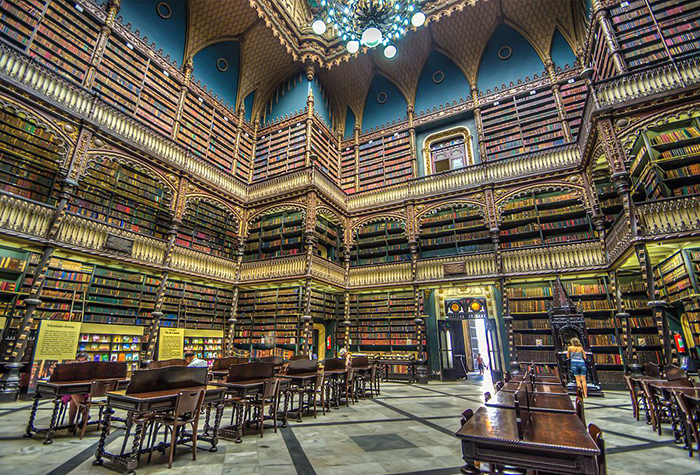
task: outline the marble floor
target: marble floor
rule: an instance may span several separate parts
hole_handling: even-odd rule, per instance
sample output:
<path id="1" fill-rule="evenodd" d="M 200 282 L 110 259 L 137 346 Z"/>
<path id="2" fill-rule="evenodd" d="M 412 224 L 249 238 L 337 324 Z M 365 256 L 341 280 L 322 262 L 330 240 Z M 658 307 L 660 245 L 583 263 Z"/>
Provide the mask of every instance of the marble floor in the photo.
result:
<path id="1" fill-rule="evenodd" d="M 266 429 L 264 439 L 249 433 L 240 445 L 222 439 L 217 453 L 209 453 L 204 442 L 195 463 L 191 459 L 191 452 L 184 449 L 177 455 L 173 469 L 168 470 L 166 457 L 156 456 L 150 464 L 142 463 L 138 475 L 170 474 L 237 475 L 260 474 L 349 475 L 392 474 L 415 475 L 457 475 L 462 464 L 459 441 L 452 435 L 459 427 L 459 415 L 466 408 L 478 409 L 483 400 L 483 391 L 492 390 L 488 382 L 473 379 L 465 382 L 449 383 L 432 382 L 428 385 L 383 384 L 381 396 L 317 417 L 305 417 L 302 423 L 293 422 L 276 433 Z M 700 473 L 700 462 L 674 443 L 668 429 L 659 437 L 644 423 L 633 420 L 628 395 L 622 392 L 607 392 L 605 397 L 586 401 L 586 418 L 603 429 L 606 440 L 610 475 L 637 474 L 687 475 Z M 22 437 L 29 413 L 29 402 L 0 405 L 0 475 L 76 475 L 117 473 L 108 467 L 91 466 L 98 439 L 97 431 L 88 432 L 82 441 L 60 432 L 52 445 L 43 445 L 41 438 L 27 439 Z M 48 402 L 40 405 L 37 426 L 47 424 L 51 412 Z M 109 448 L 116 451 L 122 442 L 122 431 L 115 431 L 109 438 Z"/>

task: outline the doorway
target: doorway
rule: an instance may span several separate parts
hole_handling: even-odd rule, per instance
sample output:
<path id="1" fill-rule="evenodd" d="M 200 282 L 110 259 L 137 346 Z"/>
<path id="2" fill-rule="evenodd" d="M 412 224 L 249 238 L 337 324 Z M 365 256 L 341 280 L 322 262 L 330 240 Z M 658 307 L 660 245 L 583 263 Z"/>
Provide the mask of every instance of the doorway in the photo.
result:
<path id="1" fill-rule="evenodd" d="M 484 364 L 484 377 L 493 381 L 501 380 L 503 375 L 499 354 L 500 348 L 495 319 L 485 318 L 477 318 L 465 320 L 455 319 L 438 321 L 440 357 L 442 380 L 452 381 L 472 377 L 482 377 L 477 365 L 477 359 L 480 354 Z"/>

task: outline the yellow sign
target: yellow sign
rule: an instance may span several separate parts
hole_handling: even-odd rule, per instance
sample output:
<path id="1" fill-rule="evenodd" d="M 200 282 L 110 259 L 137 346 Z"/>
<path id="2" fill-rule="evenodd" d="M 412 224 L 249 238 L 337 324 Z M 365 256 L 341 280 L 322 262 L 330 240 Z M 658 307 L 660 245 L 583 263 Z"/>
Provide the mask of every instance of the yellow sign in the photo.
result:
<path id="1" fill-rule="evenodd" d="M 59 361 L 70 360 L 74 360 L 76 356 L 80 334 L 81 322 L 58 321 L 44 320 L 41 323 L 34 357 L 35 361 L 42 360 Z"/>
<path id="2" fill-rule="evenodd" d="M 6 323 L 7 317 L 0 317 L 0 332 L 4 331 Z"/>
<path id="3" fill-rule="evenodd" d="M 158 343 L 158 360 L 166 360 L 176 358 L 183 358 L 184 348 L 184 335 L 185 329 L 181 328 L 160 328 Z"/>

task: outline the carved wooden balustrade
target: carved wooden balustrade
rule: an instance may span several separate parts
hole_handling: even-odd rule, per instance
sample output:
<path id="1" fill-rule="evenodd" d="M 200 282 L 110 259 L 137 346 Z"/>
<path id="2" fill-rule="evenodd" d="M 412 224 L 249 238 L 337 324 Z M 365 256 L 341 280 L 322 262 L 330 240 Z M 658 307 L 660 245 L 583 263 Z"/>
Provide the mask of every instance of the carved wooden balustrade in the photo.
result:
<path id="1" fill-rule="evenodd" d="M 668 237 L 692 235 L 697 235 L 700 230 L 700 200 L 696 197 L 681 197 L 679 198 L 670 198 L 638 205 L 637 210 L 640 223 L 640 233 L 649 237 Z"/>
<path id="2" fill-rule="evenodd" d="M 13 234 L 18 234 L 39 237 L 45 236 L 53 214 L 54 209 L 50 206 L 17 198 L 4 194 L 0 194 L 0 228 L 9 231 Z"/>
<path id="3" fill-rule="evenodd" d="M 336 284 L 344 286 L 345 280 L 345 269 L 341 266 L 317 256 L 312 256 L 310 271 L 309 271 L 311 275 Z"/>
<path id="4" fill-rule="evenodd" d="M 56 242 L 91 251 L 105 251 L 105 245 L 109 236 L 116 236 L 133 241 L 130 254 L 119 253 L 119 256 L 150 264 L 161 265 L 168 244 L 164 241 L 136 234 L 101 222 L 70 214 L 63 221 L 56 237 Z"/>
<path id="5" fill-rule="evenodd" d="M 608 260 L 611 264 L 613 262 L 624 253 L 631 243 L 632 235 L 631 223 L 627 214 L 621 213 L 615 222 L 606 233 L 605 238 L 605 245 L 608 256 Z"/>
<path id="6" fill-rule="evenodd" d="M 394 264 L 386 264 L 375 266 L 366 266 L 351 268 L 349 272 L 349 287 L 357 287 L 390 284 L 404 284 L 412 281 L 411 274 L 411 264 L 407 262 Z"/>
<path id="7" fill-rule="evenodd" d="M 261 281 L 276 278 L 282 278 L 299 277 L 305 275 L 306 269 L 306 255 L 296 255 L 298 256 L 284 257 L 264 260 L 245 262 L 241 265 L 240 278 L 240 282 L 248 282 Z"/>
<path id="8" fill-rule="evenodd" d="M 667 64 L 647 70 L 612 79 L 596 84 L 595 88 L 600 107 L 605 107 L 626 102 L 661 93 L 690 86 L 700 83 L 700 58 L 696 57 L 680 61 L 673 64 Z"/>
<path id="9" fill-rule="evenodd" d="M 495 253 L 492 252 L 460 257 L 452 257 L 433 259 L 423 259 L 418 261 L 416 279 L 419 282 L 424 282 L 437 281 L 445 279 L 453 279 L 461 277 L 479 278 L 492 277 L 497 274 L 496 269 Z M 461 267 L 458 274 L 454 275 L 445 275 L 445 265 L 456 265 L 460 266 L 464 264 L 463 273 Z"/>
<path id="10" fill-rule="evenodd" d="M 234 261 L 219 257 L 206 253 L 183 247 L 175 246 L 172 252 L 171 268 L 175 270 L 232 281 L 235 279 L 235 263 Z"/>
<path id="11" fill-rule="evenodd" d="M 606 260 L 599 242 L 587 242 L 574 244 L 517 250 L 502 251 L 504 274 L 517 274 L 528 273 L 532 274 L 556 272 L 562 270 L 575 270 L 598 269 L 606 267 Z"/>
<path id="12" fill-rule="evenodd" d="M 0 45 L 0 76 L 7 80 L 31 91 L 51 103 L 56 104 L 79 119 L 85 120 L 98 126 L 103 130 L 128 143 L 136 145 L 152 155 L 172 164 L 217 186 L 234 196 L 244 199 L 247 187 L 227 173 L 221 171 L 197 158 L 165 136 L 158 133 L 105 103 L 95 95 L 73 84 L 22 54 L 5 45 Z"/>

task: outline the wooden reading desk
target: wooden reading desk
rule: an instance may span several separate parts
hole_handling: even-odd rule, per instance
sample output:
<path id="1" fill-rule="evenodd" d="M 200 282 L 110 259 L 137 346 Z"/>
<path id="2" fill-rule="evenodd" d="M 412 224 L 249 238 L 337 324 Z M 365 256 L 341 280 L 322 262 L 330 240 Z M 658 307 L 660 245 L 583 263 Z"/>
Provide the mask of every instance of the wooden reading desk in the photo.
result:
<path id="1" fill-rule="evenodd" d="M 533 412 L 541 412 L 560 413 L 575 414 L 575 408 L 573 403 L 569 397 L 560 397 L 560 395 L 555 395 L 547 393 L 537 393 L 529 394 L 529 410 Z M 515 409 L 515 392 L 505 391 L 498 391 L 486 404 L 487 407 L 491 407 L 505 409 Z"/>
<path id="2" fill-rule="evenodd" d="M 25 437 L 30 437 L 34 434 L 46 433 L 44 444 L 52 444 L 55 431 L 67 429 L 76 429 L 74 424 L 62 424 L 58 423 L 65 415 L 66 405 L 63 404 L 62 396 L 83 395 L 90 393 L 91 383 L 96 380 L 107 380 L 116 379 L 119 387 L 124 388 L 129 381 L 126 377 L 127 373 L 127 364 L 123 362 L 85 362 L 83 363 L 69 363 L 57 365 L 49 379 L 38 382 L 33 398 L 33 402 L 26 430 Z M 37 428 L 34 424 L 40 399 L 52 398 L 54 405 L 50 424 L 48 428 Z M 98 420 L 88 422 L 89 425 L 97 424 Z"/>
<path id="3" fill-rule="evenodd" d="M 568 396 L 566 389 L 560 384 L 556 385 L 548 384 L 540 384 L 534 383 L 532 392 L 561 396 Z M 505 384 L 499 392 L 515 392 L 519 390 L 521 383 L 512 381 Z"/>
<path id="4" fill-rule="evenodd" d="M 474 465 L 475 461 L 564 474 L 598 475 L 596 457 L 600 452 L 581 420 L 575 414 L 529 411 L 521 440 L 519 436 L 515 410 L 490 407 L 480 407 L 455 435 L 461 440 L 463 457 L 467 464 L 461 472 L 476 475 L 482 472 Z"/>
<path id="5" fill-rule="evenodd" d="M 535 374 L 534 377 L 534 384 L 544 384 L 563 385 L 562 381 L 558 377 L 551 375 L 539 375 Z M 522 374 L 518 374 L 513 376 L 508 382 L 512 382 L 519 383 L 525 381 L 530 381 L 530 377 Z"/>

